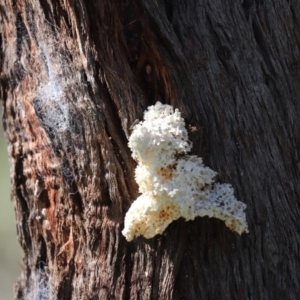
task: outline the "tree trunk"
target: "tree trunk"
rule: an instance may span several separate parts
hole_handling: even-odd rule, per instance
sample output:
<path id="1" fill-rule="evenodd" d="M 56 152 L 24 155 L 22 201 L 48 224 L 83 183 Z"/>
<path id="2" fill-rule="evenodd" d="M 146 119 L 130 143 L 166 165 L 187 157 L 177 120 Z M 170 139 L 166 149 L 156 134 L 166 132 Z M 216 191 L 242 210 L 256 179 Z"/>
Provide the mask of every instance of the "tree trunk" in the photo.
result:
<path id="1" fill-rule="evenodd" d="M 15 299 L 298 299 L 300 290 L 299 235 L 300 196 L 299 173 L 300 125 L 299 121 L 300 63 L 300 2 L 272 0 L 189 1 L 171 0 L 158 1 L 19 0 L 2 0 L 0 7 L 0 94 L 4 110 L 3 117 L 11 163 L 12 197 L 15 207 L 18 237 L 24 252 L 23 271 L 15 287 Z M 132 123 L 142 119 L 144 110 L 157 101 L 173 105 L 181 111 L 187 125 L 195 129 L 190 131 L 190 139 L 193 143 L 193 153 L 203 157 L 205 164 L 218 171 L 218 181 L 232 183 L 238 199 L 246 203 L 249 233 L 241 236 L 228 230 L 221 221 L 204 217 L 187 222 L 181 219 L 171 224 L 163 234 L 150 239 L 140 237 L 128 243 L 121 233 L 124 226 L 124 215 L 139 193 L 134 178 L 135 163 L 127 145 Z"/>

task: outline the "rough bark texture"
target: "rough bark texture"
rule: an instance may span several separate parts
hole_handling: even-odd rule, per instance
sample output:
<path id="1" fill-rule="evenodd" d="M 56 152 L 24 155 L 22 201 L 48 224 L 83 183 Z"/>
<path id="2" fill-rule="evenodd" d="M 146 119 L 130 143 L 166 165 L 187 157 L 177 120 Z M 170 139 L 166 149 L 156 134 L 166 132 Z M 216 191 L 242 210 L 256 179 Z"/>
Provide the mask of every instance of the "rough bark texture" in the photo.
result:
<path id="1" fill-rule="evenodd" d="M 24 251 L 23 272 L 16 285 L 16 299 L 104 299 L 298 299 L 300 290 L 299 235 L 299 208 L 300 88 L 300 1 L 271 0 L 214 0 L 114 1 L 66 0 L 2 0 L 0 7 L 0 87 L 5 128 L 11 160 L 12 198 L 15 205 L 17 229 L 20 243 Z M 233 184 L 238 199 L 246 203 L 250 234 L 240 236 L 229 231 L 221 221 L 199 217 L 194 222 L 175 221 L 163 235 L 149 240 L 140 238 L 128 243 L 121 234 L 125 213 L 138 194 L 134 176 L 135 163 L 127 146 L 127 141 L 132 123 L 143 116 L 143 111 L 158 100 L 173 105 L 182 112 L 187 124 L 198 128 L 189 135 L 194 144 L 194 153 L 204 157 L 204 163 L 219 172 L 219 181 Z"/>

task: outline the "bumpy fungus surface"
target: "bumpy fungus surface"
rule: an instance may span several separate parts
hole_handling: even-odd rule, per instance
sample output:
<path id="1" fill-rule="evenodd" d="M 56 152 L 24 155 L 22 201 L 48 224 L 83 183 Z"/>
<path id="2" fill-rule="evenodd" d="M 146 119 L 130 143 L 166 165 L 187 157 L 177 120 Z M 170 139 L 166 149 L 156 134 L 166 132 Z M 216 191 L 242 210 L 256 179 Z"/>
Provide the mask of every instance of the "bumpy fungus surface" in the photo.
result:
<path id="1" fill-rule="evenodd" d="M 144 120 L 134 126 L 133 131 L 129 139 L 129 146 L 132 151 L 132 156 L 138 163 L 135 174 L 141 195 L 134 201 L 125 217 L 125 226 L 122 233 L 129 242 L 136 237 L 141 235 L 148 239 L 162 233 L 171 222 L 181 217 L 187 220 L 192 220 L 198 216 L 205 216 L 217 218 L 223 220 L 230 229 L 239 233 L 248 232 L 245 211 L 246 205 L 236 199 L 233 193 L 233 189 L 230 184 L 222 184 L 213 182 L 217 173 L 203 165 L 201 157 L 186 154 L 191 150 L 191 144 L 188 140 L 188 136 L 184 121 L 179 111 L 171 106 L 157 102 L 154 106 L 150 106 L 144 115 Z"/>

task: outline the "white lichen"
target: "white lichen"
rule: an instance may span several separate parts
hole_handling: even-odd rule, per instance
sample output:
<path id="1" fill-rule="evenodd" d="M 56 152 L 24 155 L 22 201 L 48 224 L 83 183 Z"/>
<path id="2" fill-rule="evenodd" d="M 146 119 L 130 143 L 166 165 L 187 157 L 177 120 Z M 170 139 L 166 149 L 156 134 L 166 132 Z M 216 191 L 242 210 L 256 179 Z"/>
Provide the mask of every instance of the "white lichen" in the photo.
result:
<path id="1" fill-rule="evenodd" d="M 144 115 L 144 120 L 133 127 L 133 131 L 129 139 L 129 146 L 132 151 L 132 156 L 138 163 L 135 173 L 135 179 L 139 186 L 140 196 L 134 201 L 125 217 L 125 226 L 122 232 L 128 242 L 141 235 L 148 239 L 162 233 L 171 222 L 181 217 L 187 220 L 192 220 L 198 216 L 205 216 L 217 218 L 223 220 L 230 229 L 240 234 L 248 231 L 245 212 L 246 205 L 235 198 L 232 186 L 228 184 L 215 183 L 216 172 L 203 165 L 201 158 L 193 155 L 187 155 L 191 148 L 184 122 L 179 111 L 171 106 L 157 102 L 154 106 L 150 106 Z"/>

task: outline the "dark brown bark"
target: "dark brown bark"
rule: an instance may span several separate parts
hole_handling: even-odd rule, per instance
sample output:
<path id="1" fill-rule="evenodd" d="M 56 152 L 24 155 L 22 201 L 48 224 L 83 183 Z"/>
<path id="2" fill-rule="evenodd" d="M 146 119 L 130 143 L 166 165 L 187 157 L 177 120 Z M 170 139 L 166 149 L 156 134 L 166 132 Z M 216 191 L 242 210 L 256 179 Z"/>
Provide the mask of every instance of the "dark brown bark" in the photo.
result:
<path id="1" fill-rule="evenodd" d="M 171 299 L 298 299 L 300 290 L 299 235 L 300 192 L 299 171 L 300 125 L 299 121 L 300 67 L 300 2 L 275 0 L 215 1 L 166 1 L 2 0 L 0 7 L 0 86 L 4 123 L 11 161 L 12 198 L 15 205 L 17 229 L 20 243 L 24 251 L 23 272 L 16 286 L 16 299 L 33 299 L 35 294 L 41 299 Z M 204 157 L 205 164 L 219 172 L 219 181 L 233 184 L 238 199 L 246 203 L 249 234 L 240 236 L 228 230 L 222 222 L 214 219 L 198 218 L 194 222 L 175 221 L 163 235 L 149 240 L 140 238 L 128 243 L 121 234 L 125 212 L 138 194 L 134 176 L 135 165 L 127 144 L 131 123 L 142 118 L 144 109 L 157 101 L 167 103 L 179 108 L 188 125 L 194 126 L 199 130 L 190 134 L 194 153 Z"/>

